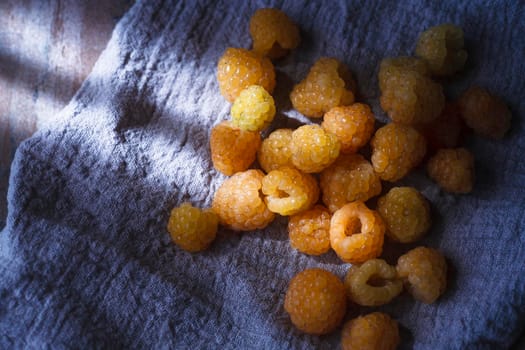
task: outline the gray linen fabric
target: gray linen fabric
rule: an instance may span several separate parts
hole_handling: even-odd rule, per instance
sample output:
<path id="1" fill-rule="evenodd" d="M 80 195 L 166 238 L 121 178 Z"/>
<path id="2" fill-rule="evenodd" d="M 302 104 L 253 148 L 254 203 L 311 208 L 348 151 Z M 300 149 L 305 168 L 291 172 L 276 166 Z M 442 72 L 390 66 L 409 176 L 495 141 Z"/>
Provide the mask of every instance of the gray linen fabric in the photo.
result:
<path id="1" fill-rule="evenodd" d="M 7 224 L 0 236 L 0 348 L 239 348 L 244 349 L 337 348 L 339 332 L 321 337 L 304 335 L 293 328 L 283 308 L 284 293 L 291 276 L 308 267 L 322 267 L 343 276 L 347 268 L 332 252 L 317 258 L 295 252 L 288 243 L 285 218 L 279 218 L 266 229 L 240 235 L 223 229 L 209 251 L 197 254 L 185 253 L 172 244 L 165 229 L 170 209 L 186 200 L 200 206 L 209 206 L 215 191 L 226 177 L 214 170 L 210 160 L 208 138 L 211 127 L 228 117 L 230 105 L 220 95 L 215 75 L 216 63 L 226 47 L 249 47 L 248 19 L 257 7 L 281 7 L 302 29 L 303 44 L 287 58 L 276 64 L 278 117 L 272 127 L 294 126 L 307 121 L 291 108 L 287 96 L 293 84 L 301 79 L 319 56 L 335 56 L 349 65 L 357 77 L 361 100 L 372 105 L 379 121 L 387 121 L 378 104 L 377 67 L 382 57 L 412 54 L 418 33 L 432 25 L 450 21 L 464 28 L 469 58 L 467 70 L 445 86 L 452 98 L 472 83 L 486 86 L 504 98 L 514 113 L 512 130 L 502 142 L 470 137 L 465 145 L 475 152 L 477 178 L 474 192 L 468 195 L 450 195 L 441 191 L 419 171 L 400 183 L 416 185 L 432 202 L 434 226 L 421 244 L 439 248 L 451 263 L 451 284 L 444 296 L 434 305 L 424 305 L 404 295 L 382 309 L 400 321 L 403 347 L 422 349 L 502 348 L 510 345 L 522 329 L 525 315 L 524 236 L 525 133 L 521 119 L 525 112 L 523 99 L 525 14 L 523 2 L 451 1 L 274 1 L 180 1 L 146 0 L 138 2 L 117 25 L 110 43 L 81 89 L 48 129 L 39 132 L 19 147 L 11 171 Z M 385 256 L 394 262 L 397 254 L 408 247 L 386 248 Z M 347 319 L 365 310 L 352 307 Z"/>

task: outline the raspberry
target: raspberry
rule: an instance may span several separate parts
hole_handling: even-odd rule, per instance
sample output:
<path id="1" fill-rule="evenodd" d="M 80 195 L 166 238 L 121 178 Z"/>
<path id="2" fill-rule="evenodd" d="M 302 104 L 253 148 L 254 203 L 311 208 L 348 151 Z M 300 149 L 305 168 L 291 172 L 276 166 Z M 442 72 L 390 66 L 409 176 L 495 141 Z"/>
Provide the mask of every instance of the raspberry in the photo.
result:
<path id="1" fill-rule="evenodd" d="M 442 148 L 452 148 L 458 145 L 460 138 L 462 129 L 462 125 L 459 108 L 457 104 L 448 102 L 439 117 L 431 122 L 423 126 L 420 130 L 426 139 L 429 149 L 435 152 Z"/>
<path id="2" fill-rule="evenodd" d="M 367 260 L 375 258 L 381 254 L 384 238 L 385 226 L 380 216 L 376 211 L 368 209 L 364 203 L 360 201 L 355 201 L 344 206 L 335 212 L 332 217 L 330 227 L 330 237 L 331 247 L 343 261 L 351 263 L 361 263 Z"/>
<path id="3" fill-rule="evenodd" d="M 380 178 L 374 171 L 373 167 L 365 158 L 358 154 L 352 154 L 348 155 L 342 155 L 330 166 L 321 172 L 320 177 L 320 185 L 323 196 L 323 201 L 332 213 L 347 203 L 358 200 L 363 201 L 380 194 L 382 188 Z"/>
<path id="4" fill-rule="evenodd" d="M 416 48 L 416 55 L 426 60 L 432 73 L 436 75 L 445 76 L 451 75 L 462 69 L 467 59 L 467 53 L 464 49 L 464 35 L 461 28 L 452 24 L 444 24 L 432 27 L 421 33 L 418 40 Z"/>
<path id="5" fill-rule="evenodd" d="M 277 9 L 269 8 L 263 8 L 256 11 L 250 20 L 250 26 L 249 30 L 253 41 L 253 50 L 259 54 L 273 58 L 277 58 L 285 56 L 290 50 L 295 48 L 299 45 L 300 39 L 299 29 L 290 19 L 285 13 Z"/>
<path id="6" fill-rule="evenodd" d="M 332 108 L 324 115 L 322 127 L 329 132 L 337 136 L 341 143 L 341 152 L 346 153 L 354 153 L 368 142 L 374 131 L 374 124 L 375 120 L 374 115 L 367 104 L 356 103 L 350 106 L 336 107 Z"/>
<path id="7" fill-rule="evenodd" d="M 292 137 L 292 129 L 277 129 L 270 134 L 267 138 L 263 140 L 262 144 L 258 152 L 258 160 L 261 167 L 266 173 L 284 166 L 293 167 L 293 164 L 291 160 L 291 150 L 290 145 Z"/>
<path id="8" fill-rule="evenodd" d="M 292 154 L 292 163 L 299 169 L 307 173 L 319 172 L 334 162 L 339 155 L 340 147 L 340 143 L 336 136 L 327 132 L 317 124 L 311 125 L 304 125 L 293 131 L 290 146 Z"/>
<path id="9" fill-rule="evenodd" d="M 348 105 L 354 103 L 354 95 L 356 88 L 356 84 L 348 68 L 337 60 L 333 58 L 320 58 L 313 66 L 310 70 L 306 78 L 294 87 L 290 95 L 290 99 L 295 109 L 306 116 L 313 118 L 318 118 L 334 107 Z"/>
<path id="10" fill-rule="evenodd" d="M 437 182 L 440 187 L 446 191 L 452 193 L 468 193 L 472 191 L 475 176 L 473 155 L 466 148 L 458 148 L 456 149 L 443 149 L 438 151 L 427 163 L 427 171 L 430 178 Z"/>
<path id="11" fill-rule="evenodd" d="M 224 181 L 215 194 L 213 200 L 212 207 L 219 217 L 219 221 L 222 225 L 234 230 L 241 231 L 248 231 L 265 228 L 274 218 L 274 213 L 268 210 L 261 196 L 260 192 L 264 175 L 260 170 L 251 169 L 244 172 L 237 173 L 230 178 Z"/>
<path id="12" fill-rule="evenodd" d="M 231 109 L 232 121 L 233 125 L 243 130 L 252 131 L 259 131 L 269 126 L 273 119 L 276 111 L 273 97 L 262 87 L 257 85 L 252 85 L 241 91 L 240 95 L 235 100 Z"/>
<path id="13" fill-rule="evenodd" d="M 478 87 L 471 87 L 462 94 L 458 101 L 462 116 L 468 126 L 474 130 L 477 134 L 494 139 L 501 139 L 510 128 L 511 112 L 502 100 L 492 95 L 485 89 Z"/>
<path id="14" fill-rule="evenodd" d="M 260 85 L 270 93 L 272 93 L 275 86 L 275 74 L 274 67 L 270 60 L 254 52 L 239 48 L 228 48 L 219 60 L 218 65 L 217 77 L 221 93 L 229 102 L 233 102 L 239 96 L 240 92 L 251 85 Z"/>
<path id="15" fill-rule="evenodd" d="M 378 76 L 380 90 L 383 90 L 387 88 L 390 77 L 397 75 L 399 71 L 403 70 L 407 70 L 414 71 L 418 73 L 423 76 L 429 76 L 430 74 L 427 63 L 423 60 L 415 57 L 402 56 L 400 57 L 390 58 L 386 58 L 381 61 Z"/>
<path id="16" fill-rule="evenodd" d="M 284 308 L 290 316 L 292 322 L 297 328 L 306 333 L 320 335 L 329 333 L 337 328 L 341 323 L 346 312 L 347 302 L 344 285 L 336 275 L 324 270 L 315 268 L 305 270 L 294 276 L 289 285 L 285 298 Z"/>
<path id="17" fill-rule="evenodd" d="M 430 213 L 430 207 L 428 202 L 415 188 L 409 187 L 394 187 L 384 196 L 378 200 L 377 210 L 383 219 L 387 228 L 386 235 L 396 241 L 403 243 L 411 243 L 417 241 L 427 232 L 430 227 L 431 222 Z"/>
<path id="18" fill-rule="evenodd" d="M 403 279 L 407 289 L 416 299 L 428 304 L 433 303 L 445 291 L 446 287 L 447 264 L 445 259 L 441 253 L 434 249 L 425 247 L 417 247 L 398 258 L 397 268 L 398 274 Z"/>
<path id="19" fill-rule="evenodd" d="M 438 117 L 444 106 L 445 102 L 445 98 L 440 84 L 434 82 L 428 77 L 420 73 L 422 69 L 417 64 L 413 64 L 404 66 L 389 66 L 386 63 L 381 65 L 380 74 L 380 86 L 382 86 L 380 99 L 380 103 L 382 108 L 394 122 L 411 125 L 416 124 L 427 123 Z M 386 69 L 388 72 L 381 72 Z"/>
<path id="20" fill-rule="evenodd" d="M 363 306 L 380 306 L 388 303 L 402 292 L 403 288 L 403 283 L 397 276 L 396 268 L 388 264 L 383 259 L 372 259 L 367 261 L 360 266 L 352 266 L 348 271 L 344 282 L 349 298 L 356 303 Z"/>
<path id="21" fill-rule="evenodd" d="M 218 225 L 218 217 L 214 212 L 208 209 L 204 210 L 194 207 L 188 203 L 184 203 L 178 207 L 175 207 L 171 212 L 167 228 L 174 242 L 183 249 L 189 252 L 196 252 L 204 250 L 212 243 L 216 236 Z"/>
<path id="22" fill-rule="evenodd" d="M 262 181 L 262 192 L 266 195 L 265 202 L 269 210 L 280 215 L 292 215 L 308 209 L 312 207 L 319 197 L 319 190 L 316 179 L 311 175 L 303 173 L 297 169 L 284 167 L 276 170 L 273 170 L 264 177 Z"/>
<path id="23" fill-rule="evenodd" d="M 402 178 L 411 170 L 420 163 L 426 152 L 426 142 L 423 136 L 412 127 L 393 123 L 391 123 L 378 129 L 371 141 L 372 151 L 371 161 L 374 169 L 383 180 L 394 182 Z"/>
<path id="24" fill-rule="evenodd" d="M 327 252 L 330 248 L 330 241 L 329 234 L 331 214 L 326 208 L 320 205 L 317 205 L 311 209 L 298 214 L 293 215 L 289 218 L 288 227 L 289 236 L 292 247 L 304 253 L 312 255 L 319 255 Z"/>
<path id="25" fill-rule="evenodd" d="M 230 176 L 237 172 L 246 170 L 255 159 L 257 151 L 261 143 L 261 138 L 258 132 L 244 131 L 235 127 L 229 121 L 224 121 L 212 128 L 210 136 L 210 146 L 213 165 L 218 170 L 224 174 Z"/>
<path id="26" fill-rule="evenodd" d="M 342 330 L 342 339 L 341 346 L 342 350 L 395 350 L 400 342 L 400 336 L 397 322 L 385 313 L 375 312 L 364 316 L 360 316 L 345 323 Z"/>

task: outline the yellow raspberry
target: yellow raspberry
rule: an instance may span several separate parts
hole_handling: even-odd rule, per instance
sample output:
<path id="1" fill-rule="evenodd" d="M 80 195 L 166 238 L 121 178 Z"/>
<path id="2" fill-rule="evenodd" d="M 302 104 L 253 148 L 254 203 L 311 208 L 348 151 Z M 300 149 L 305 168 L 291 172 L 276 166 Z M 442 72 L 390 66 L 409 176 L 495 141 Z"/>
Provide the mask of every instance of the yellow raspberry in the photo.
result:
<path id="1" fill-rule="evenodd" d="M 375 312 L 364 316 L 360 316 L 347 322 L 343 327 L 341 346 L 342 350 L 395 350 L 400 343 L 400 338 L 398 325 L 396 321 L 392 319 L 385 313 Z"/>
<path id="2" fill-rule="evenodd" d="M 337 328 L 341 323 L 346 312 L 347 302 L 344 285 L 337 276 L 327 271 L 320 269 L 307 269 L 294 276 L 289 285 L 285 298 L 285 309 L 289 315 L 293 324 L 300 330 L 306 333 L 319 335 L 328 334 Z"/>
<path id="3" fill-rule="evenodd" d="M 239 48 L 228 48 L 219 60 L 217 71 L 217 77 L 221 93 L 227 101 L 232 102 L 237 98 L 242 90 L 252 85 L 260 85 L 270 93 L 272 93 L 275 86 L 275 74 L 274 67 L 270 60 L 254 52 Z"/>
<path id="4" fill-rule="evenodd" d="M 407 70 L 414 71 L 418 73 L 423 76 L 430 76 L 430 72 L 427 63 L 422 59 L 414 57 L 404 56 L 399 57 L 391 58 L 386 58 L 381 61 L 378 76 L 380 90 L 385 90 L 388 86 L 389 79 L 394 76 L 397 76 L 398 72 L 402 70 Z"/>
<path id="5" fill-rule="evenodd" d="M 426 60 L 432 73 L 436 75 L 443 76 L 451 75 L 462 69 L 467 59 L 467 53 L 464 49 L 464 37 L 463 30 L 458 26 L 451 24 L 442 24 L 430 28 L 420 34 L 416 48 L 416 55 Z"/>
<path id="6" fill-rule="evenodd" d="M 404 281 L 408 291 L 418 300 L 428 304 L 435 302 L 445 291 L 447 282 L 447 264 L 445 259 L 441 253 L 435 249 L 423 247 L 417 247 L 404 254 L 398 259 L 397 268 L 398 274 Z"/>
<path id="7" fill-rule="evenodd" d="M 349 105 L 354 102 L 354 95 L 356 88 L 356 84 L 350 72 L 346 66 L 334 58 L 320 58 L 313 66 L 310 70 L 306 78 L 294 87 L 290 95 L 290 99 L 295 109 L 304 115 L 311 118 L 317 118 L 321 117 L 333 107 Z"/>
<path id="8" fill-rule="evenodd" d="M 475 177 L 474 162 L 474 158 L 471 152 L 463 148 L 455 149 L 443 149 L 438 151 L 427 163 L 427 172 L 430 178 L 434 180 L 444 190 L 451 193 L 467 193 L 471 192 L 474 184 Z"/>
<path id="9" fill-rule="evenodd" d="M 352 154 L 348 155 L 342 155 L 331 165 L 320 173 L 320 186 L 323 196 L 322 198 L 325 205 L 329 208 L 331 212 L 334 212 L 346 204 L 357 200 L 361 201 L 365 201 L 381 193 L 382 188 L 380 179 L 369 162 L 359 154 Z"/>
<path id="10" fill-rule="evenodd" d="M 319 172 L 327 167 L 336 160 L 339 155 L 340 147 L 340 143 L 336 136 L 327 132 L 317 124 L 311 125 L 304 125 L 293 131 L 290 146 L 292 154 L 292 164 L 303 172 L 310 173 Z"/>
<path id="11" fill-rule="evenodd" d="M 204 210 L 194 207 L 188 203 L 184 203 L 178 207 L 175 207 L 171 212 L 167 228 L 174 242 L 183 249 L 189 252 L 196 252 L 204 250 L 212 243 L 216 236 L 218 225 L 218 217 L 214 212 L 208 209 Z"/>
<path id="12" fill-rule="evenodd" d="M 403 289 L 403 283 L 397 276 L 396 268 L 390 265 L 381 259 L 371 259 L 359 266 L 353 265 L 348 271 L 344 282 L 349 298 L 354 302 L 363 306 L 380 306 L 388 303 L 401 293 Z"/>
<path id="13" fill-rule="evenodd" d="M 317 202 L 319 195 L 319 190 L 316 179 L 312 175 L 306 174 L 294 168 L 285 168 L 270 171 L 262 180 L 262 191 L 265 196 L 265 201 L 269 210 L 284 216 L 295 214 L 310 208 Z"/>
<path id="14" fill-rule="evenodd" d="M 276 111 L 273 97 L 262 87 L 257 85 L 252 85 L 241 91 L 240 95 L 235 100 L 231 109 L 232 121 L 233 125 L 243 130 L 250 131 L 259 131 L 269 126 L 273 119 Z"/>
<path id="15" fill-rule="evenodd" d="M 324 115 L 322 127 L 329 132 L 337 136 L 341 143 L 341 153 L 354 153 L 360 148 L 367 144 L 374 131 L 375 117 L 368 105 L 360 103 L 356 103 L 349 106 L 335 107 L 331 109 Z"/>
<path id="16" fill-rule="evenodd" d="M 503 101 L 486 90 L 486 89 L 475 86 L 466 90 L 459 98 L 458 103 L 461 113 L 461 115 L 468 127 L 472 128 L 477 134 L 494 139 L 501 139 L 510 128 L 511 118 L 511 112 Z"/>
<path id="17" fill-rule="evenodd" d="M 224 121 L 212 128 L 210 136 L 210 146 L 212 161 L 215 168 L 224 174 L 230 176 L 237 172 L 246 170 L 255 159 L 257 151 L 261 143 L 261 138 L 259 132 L 244 131 L 235 127 L 229 121 Z"/>
<path id="18" fill-rule="evenodd" d="M 223 183 L 216 192 L 213 199 L 212 207 L 214 211 L 219 217 L 219 222 L 224 226 L 237 231 L 250 231 L 263 228 L 273 221 L 275 214 L 269 211 L 260 195 L 264 174 L 259 170 L 253 169 L 237 173 L 223 182 Z"/>
<path id="19" fill-rule="evenodd" d="M 384 239 L 385 226 L 380 216 L 376 211 L 368 209 L 364 203 L 359 201 L 355 201 L 344 206 L 335 212 L 332 217 L 330 227 L 330 239 L 331 247 L 343 261 L 351 263 L 361 263 L 379 256 L 382 251 Z"/>
<path id="20" fill-rule="evenodd" d="M 320 205 L 316 205 L 315 207 L 309 210 L 290 216 L 288 224 L 288 229 L 291 246 L 303 253 L 313 255 L 320 255 L 329 251 L 330 247 L 330 241 L 329 234 L 331 214 L 326 208 Z"/>
<path id="21" fill-rule="evenodd" d="M 251 18 L 249 29 L 253 42 L 253 50 L 264 56 L 272 58 L 279 58 L 285 56 L 292 49 L 296 48 L 300 42 L 300 36 L 299 29 L 284 12 L 277 9 L 269 8 L 263 8 L 256 11 Z"/>
<path id="22" fill-rule="evenodd" d="M 263 140 L 262 144 L 257 154 L 259 163 L 262 169 L 267 173 L 282 167 L 294 167 L 291 159 L 292 155 L 290 146 L 293 130 L 289 129 L 277 129 L 270 134 L 267 138 Z"/>
<path id="23" fill-rule="evenodd" d="M 383 219 L 387 228 L 386 235 L 396 241 L 403 243 L 411 243 L 421 239 L 431 226 L 430 207 L 428 201 L 415 188 L 409 187 L 394 187 L 384 196 L 378 200 L 377 210 Z"/>
<path id="24" fill-rule="evenodd" d="M 394 182 L 404 177 L 411 170 L 419 164 L 423 158 L 426 152 L 426 141 L 422 135 L 416 130 L 409 126 L 392 123 L 378 129 L 371 141 L 372 151 L 372 155 L 371 159 L 374 169 L 383 180 Z"/>

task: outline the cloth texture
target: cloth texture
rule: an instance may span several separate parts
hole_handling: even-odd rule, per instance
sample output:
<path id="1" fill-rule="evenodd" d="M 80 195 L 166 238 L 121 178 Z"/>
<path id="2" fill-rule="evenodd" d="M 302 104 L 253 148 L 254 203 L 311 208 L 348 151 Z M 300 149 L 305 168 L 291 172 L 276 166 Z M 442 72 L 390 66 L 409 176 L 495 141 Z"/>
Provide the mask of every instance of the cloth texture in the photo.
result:
<path id="1" fill-rule="evenodd" d="M 466 196 L 443 193 L 420 169 L 399 183 L 416 186 L 432 202 L 433 224 L 430 234 L 419 243 L 439 249 L 447 258 L 451 268 L 449 288 L 436 304 L 425 305 L 404 294 L 387 306 L 370 309 L 350 307 L 346 319 L 377 309 L 388 313 L 400 323 L 403 349 L 498 349 L 510 346 L 522 331 L 525 319 L 525 215 L 525 161 L 525 132 L 521 116 L 525 115 L 524 91 L 525 7 L 520 1 L 330 1 L 188 1 L 146 0 L 137 2 L 119 22 L 105 51 L 71 102 L 49 126 L 21 144 L 13 161 L 9 188 L 7 224 L 0 234 L 0 348 L 116 348 L 275 349 L 338 348 L 340 331 L 323 337 L 304 335 L 293 327 L 282 305 L 288 283 L 297 272 L 310 267 L 322 267 L 343 277 L 348 267 L 331 252 L 319 257 L 305 256 L 289 246 L 286 218 L 278 217 L 267 229 L 239 234 L 221 228 L 210 250 L 195 254 L 185 253 L 171 242 L 166 226 L 171 208 L 186 201 L 202 207 L 210 206 L 215 191 L 226 178 L 212 167 L 208 141 L 212 126 L 229 117 L 230 104 L 220 95 L 216 78 L 216 63 L 227 47 L 251 47 L 248 25 L 251 14 L 259 7 L 276 7 L 285 11 L 301 28 L 302 44 L 286 58 L 276 63 L 277 79 L 275 94 L 278 112 L 272 127 L 294 127 L 309 121 L 291 108 L 288 95 L 294 83 L 299 82 L 318 58 L 329 55 L 346 63 L 355 74 L 359 88 L 359 100 L 371 105 L 379 122 L 388 121 L 378 104 L 377 69 L 381 58 L 413 54 L 418 33 L 433 25 L 449 22 L 463 27 L 469 56 L 466 69 L 454 79 L 444 80 L 446 95 L 455 97 L 471 84 L 483 86 L 505 99 L 513 113 L 512 129 L 502 141 L 493 141 L 470 135 L 465 144 L 476 156 L 476 181 L 474 191 Z M 391 262 L 409 246 L 385 246 L 385 257 Z"/>

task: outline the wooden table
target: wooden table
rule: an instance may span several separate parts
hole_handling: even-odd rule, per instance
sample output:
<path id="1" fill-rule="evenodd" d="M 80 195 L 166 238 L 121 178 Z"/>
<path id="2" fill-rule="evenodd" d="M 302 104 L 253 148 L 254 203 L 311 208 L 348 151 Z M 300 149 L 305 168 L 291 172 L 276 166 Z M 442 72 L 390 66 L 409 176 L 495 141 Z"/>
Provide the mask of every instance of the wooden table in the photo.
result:
<path id="1" fill-rule="evenodd" d="M 87 1 L 73 0 L 0 0 L 0 230 L 5 223 L 6 209 L 6 197 L 10 165 L 16 149 L 20 142 L 32 135 L 38 128 L 43 126 L 69 101 L 89 72 L 110 38 L 112 30 L 119 19 L 132 4 L 133 0 L 91 0 Z"/>

